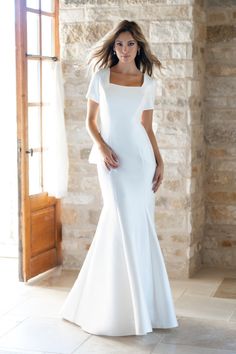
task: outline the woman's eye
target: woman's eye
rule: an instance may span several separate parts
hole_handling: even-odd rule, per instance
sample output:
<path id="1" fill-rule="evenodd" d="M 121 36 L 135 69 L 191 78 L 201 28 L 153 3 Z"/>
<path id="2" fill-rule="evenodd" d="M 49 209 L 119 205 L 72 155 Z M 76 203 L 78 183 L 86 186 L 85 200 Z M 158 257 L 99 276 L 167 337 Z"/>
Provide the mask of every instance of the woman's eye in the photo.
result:
<path id="1" fill-rule="evenodd" d="M 134 42 L 130 42 L 129 45 L 132 46 L 135 44 Z M 116 43 L 117 46 L 122 46 L 122 43 Z"/>

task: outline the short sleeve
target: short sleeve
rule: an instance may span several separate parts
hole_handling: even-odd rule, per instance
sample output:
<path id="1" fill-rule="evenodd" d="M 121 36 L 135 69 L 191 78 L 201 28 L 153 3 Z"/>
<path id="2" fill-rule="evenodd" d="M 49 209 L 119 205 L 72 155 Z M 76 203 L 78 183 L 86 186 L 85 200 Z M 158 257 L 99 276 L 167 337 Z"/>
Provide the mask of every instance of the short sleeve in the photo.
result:
<path id="1" fill-rule="evenodd" d="M 98 103 L 99 103 L 99 71 L 98 71 L 94 73 L 93 74 L 90 81 L 86 95 L 87 100 L 89 98 L 93 100 Z"/>
<path id="2" fill-rule="evenodd" d="M 156 80 L 154 79 L 153 78 L 148 87 L 146 92 L 145 97 L 143 108 L 143 110 L 155 109 L 154 108 L 155 104 L 156 88 Z"/>

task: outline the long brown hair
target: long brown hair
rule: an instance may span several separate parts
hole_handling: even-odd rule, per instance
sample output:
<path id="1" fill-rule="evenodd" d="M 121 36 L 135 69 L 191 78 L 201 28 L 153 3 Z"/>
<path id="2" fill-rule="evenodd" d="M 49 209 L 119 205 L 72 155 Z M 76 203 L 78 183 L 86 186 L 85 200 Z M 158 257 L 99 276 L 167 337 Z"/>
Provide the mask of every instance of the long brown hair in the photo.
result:
<path id="1" fill-rule="evenodd" d="M 153 73 L 153 67 L 154 65 L 161 69 L 162 65 L 158 58 L 153 54 L 147 41 L 140 27 L 137 23 L 133 21 L 124 20 L 119 23 L 92 47 L 89 54 L 87 58 L 88 71 L 92 69 L 94 72 L 98 66 L 98 69 L 103 68 L 111 67 L 117 64 L 119 60 L 113 51 L 113 47 L 116 39 L 122 32 L 130 32 L 133 37 L 137 42 L 140 48 L 139 54 L 136 55 L 135 59 L 135 63 L 138 69 L 143 73 L 147 72 L 150 77 Z"/>

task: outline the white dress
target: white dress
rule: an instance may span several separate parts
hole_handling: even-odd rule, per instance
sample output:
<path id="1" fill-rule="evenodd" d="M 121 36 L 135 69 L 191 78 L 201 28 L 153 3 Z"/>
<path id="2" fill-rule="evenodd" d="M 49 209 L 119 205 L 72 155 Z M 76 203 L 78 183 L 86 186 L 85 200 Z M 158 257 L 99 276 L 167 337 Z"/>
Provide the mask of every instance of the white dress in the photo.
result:
<path id="1" fill-rule="evenodd" d="M 103 199 L 103 204 L 96 231 L 80 272 L 60 311 L 62 318 L 79 325 L 83 330 L 92 334 L 113 336 L 142 335 L 152 332 L 152 328 L 169 328 L 178 326 L 171 291 L 163 257 L 155 229 L 154 216 L 155 194 L 152 190 L 152 181 L 156 164 L 152 146 L 145 129 L 140 120 L 143 109 L 154 109 L 156 81 L 145 73 L 143 85 L 139 87 L 131 86 L 124 86 L 110 83 L 110 69 L 106 68 L 99 70 L 92 76 L 86 96 L 99 103 L 100 125 L 100 133 L 105 141 L 111 146 L 118 156 L 120 163 L 118 168 L 107 169 L 97 148 L 94 143 L 88 161 L 97 164 L 97 171 Z"/>

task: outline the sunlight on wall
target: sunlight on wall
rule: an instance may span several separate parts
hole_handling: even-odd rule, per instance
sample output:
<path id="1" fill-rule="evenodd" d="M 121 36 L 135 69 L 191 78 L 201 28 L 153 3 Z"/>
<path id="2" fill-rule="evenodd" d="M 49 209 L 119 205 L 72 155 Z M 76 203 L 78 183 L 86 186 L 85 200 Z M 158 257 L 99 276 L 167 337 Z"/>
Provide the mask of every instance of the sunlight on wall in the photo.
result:
<path id="1" fill-rule="evenodd" d="M 17 141 L 16 118 L 16 93 L 15 82 L 16 78 L 15 65 L 15 17 L 14 0 L 0 1 L 0 41 L 1 45 L 0 66 L 0 125 L 0 161 L 1 165 L 0 180 L 0 194 L 1 198 L 0 209 L 0 256 L 13 256 L 17 255 L 18 230 L 17 215 L 18 202 L 17 189 Z"/>

